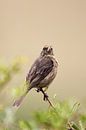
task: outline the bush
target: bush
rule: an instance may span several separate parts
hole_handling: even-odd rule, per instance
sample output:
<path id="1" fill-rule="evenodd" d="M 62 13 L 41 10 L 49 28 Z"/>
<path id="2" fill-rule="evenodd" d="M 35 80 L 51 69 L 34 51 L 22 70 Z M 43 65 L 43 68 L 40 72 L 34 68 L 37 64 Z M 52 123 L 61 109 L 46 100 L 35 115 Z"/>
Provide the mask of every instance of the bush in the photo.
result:
<path id="1" fill-rule="evenodd" d="M 84 114 L 78 111 L 79 106 L 80 104 L 72 100 L 70 101 L 57 101 L 54 106 L 55 107 L 54 109 L 51 107 L 45 111 L 42 110 L 34 112 L 33 115 L 32 119 L 25 120 L 23 119 L 16 119 L 15 115 L 15 111 L 14 111 L 13 107 L 4 107 L 3 104 L 0 104 L 0 130 L 85 130 L 86 124 L 86 114 Z M 21 63 L 22 65 L 20 58 L 18 58 L 14 63 L 8 66 L 1 64 L 0 65 L 0 92 L 5 88 L 8 83 L 12 80 L 13 76 L 20 72 L 21 68 Z M 24 90 L 24 85 L 20 86 L 21 87 L 13 89 L 15 90 L 15 94 L 18 95 L 22 93 L 22 87 Z M 24 84 L 23 82 L 22 84 Z"/>

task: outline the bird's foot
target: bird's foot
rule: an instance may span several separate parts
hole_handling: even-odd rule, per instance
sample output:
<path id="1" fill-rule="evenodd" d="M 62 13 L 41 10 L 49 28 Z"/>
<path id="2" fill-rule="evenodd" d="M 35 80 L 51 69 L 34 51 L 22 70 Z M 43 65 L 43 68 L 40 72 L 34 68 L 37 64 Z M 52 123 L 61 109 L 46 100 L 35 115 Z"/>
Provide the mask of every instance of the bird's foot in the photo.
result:
<path id="1" fill-rule="evenodd" d="M 44 92 L 42 88 L 37 88 L 36 91 L 39 92 L 41 91 L 43 94 L 44 95 L 43 100 L 46 101 L 48 100 L 48 96 L 47 93 Z"/>
<path id="2" fill-rule="evenodd" d="M 48 97 L 47 93 L 44 93 L 43 101 L 44 100 L 45 102 L 48 98 Z"/>

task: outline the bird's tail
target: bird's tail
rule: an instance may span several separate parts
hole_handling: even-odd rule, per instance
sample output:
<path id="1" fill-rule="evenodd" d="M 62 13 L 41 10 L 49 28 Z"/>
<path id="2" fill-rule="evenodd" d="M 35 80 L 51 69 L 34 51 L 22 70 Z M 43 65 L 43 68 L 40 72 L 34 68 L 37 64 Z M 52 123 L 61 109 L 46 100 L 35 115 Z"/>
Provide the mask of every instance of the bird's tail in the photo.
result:
<path id="1" fill-rule="evenodd" d="M 18 106 L 16 107 L 20 106 L 20 105 L 24 98 L 30 90 L 29 88 L 21 97 L 18 97 L 20 98 L 16 100 L 13 104 L 13 106 Z"/>

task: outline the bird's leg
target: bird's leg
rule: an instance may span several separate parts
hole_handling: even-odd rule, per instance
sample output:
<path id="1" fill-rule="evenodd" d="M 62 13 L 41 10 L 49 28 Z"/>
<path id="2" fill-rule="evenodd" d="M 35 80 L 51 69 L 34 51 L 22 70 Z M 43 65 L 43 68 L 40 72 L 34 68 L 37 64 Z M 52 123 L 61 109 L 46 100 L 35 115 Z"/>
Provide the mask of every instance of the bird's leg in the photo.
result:
<path id="1" fill-rule="evenodd" d="M 44 93 L 44 98 L 43 99 L 44 101 L 48 99 L 48 97 L 47 93 Z"/>
<path id="2" fill-rule="evenodd" d="M 45 94 L 45 92 L 41 87 L 40 90 L 43 94 L 44 96 L 43 100 L 46 101 L 44 100 L 48 100 L 48 96 L 46 92 Z"/>
<path id="3" fill-rule="evenodd" d="M 47 86 L 44 90 L 41 88 L 37 88 L 36 91 L 39 92 L 41 91 L 42 92 L 44 96 L 43 99 L 44 101 L 48 99 L 48 97 L 47 93 L 44 92 L 46 91 L 48 87 Z"/>
<path id="4" fill-rule="evenodd" d="M 46 94 L 45 91 L 41 88 L 36 89 L 38 90 L 39 93 L 41 91 L 43 94 L 44 95 L 43 99 L 45 102 L 45 100 L 49 102 L 47 103 L 49 103 L 51 107 L 55 109 L 53 105 L 49 99 L 48 94 L 47 96 L 47 92 Z"/>

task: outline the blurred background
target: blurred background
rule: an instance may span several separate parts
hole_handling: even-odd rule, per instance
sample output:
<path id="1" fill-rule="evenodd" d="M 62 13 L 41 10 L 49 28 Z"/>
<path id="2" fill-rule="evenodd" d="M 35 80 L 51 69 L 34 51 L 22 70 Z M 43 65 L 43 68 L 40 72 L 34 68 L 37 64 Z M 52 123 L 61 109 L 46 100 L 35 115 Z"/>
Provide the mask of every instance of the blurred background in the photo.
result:
<path id="1" fill-rule="evenodd" d="M 56 93 L 57 100 L 58 99 L 62 99 L 60 100 L 71 98 L 75 98 L 80 101 L 82 101 L 86 99 L 86 47 L 86 1 L 84 0 L 48 0 L 4 0 L 0 0 L 0 58 L 0 62 L 4 63 L 8 65 L 17 57 L 23 57 L 27 58 L 23 66 L 23 70 L 17 75 L 16 75 L 10 83 L 6 85 L 5 89 L 2 90 L 0 94 L 0 102 L 7 106 L 7 104 L 11 105 L 13 101 L 11 93 L 11 89 L 22 84 L 22 81 L 24 81 L 29 69 L 34 61 L 39 55 L 44 45 L 52 45 L 54 49 L 54 52 L 55 56 L 59 63 L 58 72 L 58 74 L 56 78 L 49 88 L 48 93 L 51 99 L 53 98 Z M 21 115 L 23 116 L 27 116 L 27 114 L 21 112 L 23 111 L 33 111 L 37 109 L 43 108 L 48 105 L 46 103 L 42 101 L 42 95 L 35 92 L 35 90 L 32 90 L 25 99 L 23 103 L 22 104 L 21 109 L 18 110 Z"/>

